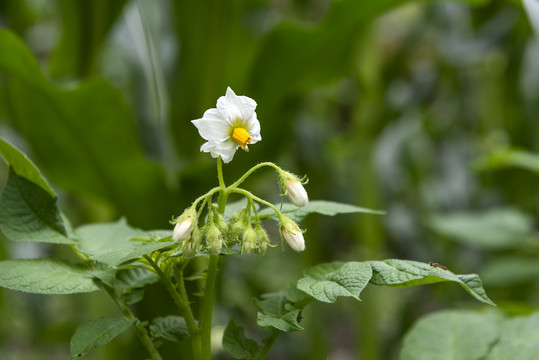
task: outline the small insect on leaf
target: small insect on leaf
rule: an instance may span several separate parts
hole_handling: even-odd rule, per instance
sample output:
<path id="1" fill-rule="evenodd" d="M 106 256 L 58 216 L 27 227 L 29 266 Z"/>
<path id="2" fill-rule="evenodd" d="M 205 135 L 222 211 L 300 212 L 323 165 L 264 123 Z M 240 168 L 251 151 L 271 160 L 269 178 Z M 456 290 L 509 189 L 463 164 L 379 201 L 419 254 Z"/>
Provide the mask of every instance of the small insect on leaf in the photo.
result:
<path id="1" fill-rule="evenodd" d="M 433 267 L 440 268 L 444 270 L 448 270 L 446 266 L 440 264 L 435 262 L 429 262 L 429 265 Z"/>

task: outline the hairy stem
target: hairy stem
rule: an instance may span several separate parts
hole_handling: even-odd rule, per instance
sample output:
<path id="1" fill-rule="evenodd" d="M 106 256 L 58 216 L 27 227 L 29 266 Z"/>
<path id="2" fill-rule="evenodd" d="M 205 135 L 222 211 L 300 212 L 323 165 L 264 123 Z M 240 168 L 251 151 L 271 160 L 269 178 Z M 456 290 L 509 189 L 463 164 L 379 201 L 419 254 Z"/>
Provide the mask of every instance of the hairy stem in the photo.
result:
<path id="1" fill-rule="evenodd" d="M 221 261 L 219 255 L 210 254 L 208 262 L 207 276 L 205 286 L 204 294 L 200 316 L 200 324 L 202 343 L 202 359 L 207 360 L 211 359 L 211 339 L 212 315 L 215 292 L 215 287 Z M 217 164 L 219 183 L 223 191 L 219 193 L 218 204 L 218 211 L 220 214 L 224 214 L 228 193 L 225 186 L 222 173 L 222 161 L 219 156 Z"/>
<path id="2" fill-rule="evenodd" d="M 266 166 L 273 167 L 277 172 L 281 172 L 283 170 L 275 164 L 270 162 L 264 162 L 258 164 L 254 166 L 246 172 L 243 176 L 230 186 L 228 187 L 231 188 L 235 188 L 237 187 L 243 182 L 254 172 L 260 168 Z"/>
<path id="3" fill-rule="evenodd" d="M 193 356 L 196 360 L 201 358 L 201 341 L 199 328 L 198 328 L 189 304 L 189 301 L 183 285 L 183 273 L 181 279 L 177 279 L 178 282 L 181 281 L 180 290 L 180 294 L 170 280 L 170 277 L 164 273 L 158 265 L 149 256 L 145 255 L 144 257 L 152 267 L 163 282 L 167 290 L 173 299 L 179 310 L 180 314 L 184 317 L 190 336 L 192 344 Z"/>
<path id="4" fill-rule="evenodd" d="M 279 219 L 280 219 L 284 216 L 281 211 L 276 208 L 273 204 L 254 195 L 250 192 L 246 190 L 239 188 L 234 188 L 230 189 L 229 187 L 229 192 L 232 193 L 236 193 L 241 194 L 251 199 L 269 207 L 278 215 Z"/>

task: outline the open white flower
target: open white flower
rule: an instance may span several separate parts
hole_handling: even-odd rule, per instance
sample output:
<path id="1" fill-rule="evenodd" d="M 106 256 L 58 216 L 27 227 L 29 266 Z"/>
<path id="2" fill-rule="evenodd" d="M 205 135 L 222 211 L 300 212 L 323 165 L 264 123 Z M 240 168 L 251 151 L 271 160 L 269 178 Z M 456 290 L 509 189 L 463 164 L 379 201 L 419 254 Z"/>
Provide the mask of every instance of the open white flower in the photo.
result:
<path id="1" fill-rule="evenodd" d="M 226 164 L 231 161 L 236 151 L 239 147 L 248 152 L 248 145 L 253 144 L 261 140 L 260 131 L 260 125 L 255 110 L 257 103 L 252 99 L 245 96 L 237 96 L 232 89 L 228 87 L 225 96 L 220 97 L 217 102 L 217 108 L 208 109 L 200 119 L 192 120 L 192 122 L 197 128 L 200 134 L 207 142 L 202 145 L 200 150 L 204 152 L 209 152 L 213 158 L 221 157 Z"/>

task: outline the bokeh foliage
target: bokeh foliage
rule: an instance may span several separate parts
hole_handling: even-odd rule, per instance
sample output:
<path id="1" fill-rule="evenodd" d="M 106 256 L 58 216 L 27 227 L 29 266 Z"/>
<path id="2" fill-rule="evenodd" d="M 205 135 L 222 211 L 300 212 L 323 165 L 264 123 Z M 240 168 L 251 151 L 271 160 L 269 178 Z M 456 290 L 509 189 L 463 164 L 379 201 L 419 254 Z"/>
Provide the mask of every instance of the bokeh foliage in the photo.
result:
<path id="1" fill-rule="evenodd" d="M 525 314 L 537 307 L 537 223 L 539 192 L 536 155 L 539 151 L 539 46 L 519 1 L 412 2 L 408 1 L 180 1 L 71 1 L 3 0 L 0 7 L 0 55 L 0 134 L 25 150 L 50 181 L 69 220 L 76 225 L 97 221 L 112 221 L 123 215 L 131 225 L 144 229 L 163 228 L 200 193 L 215 185 L 214 160 L 198 151 L 202 141 L 189 121 L 200 117 L 228 87 L 257 100 L 263 140 L 225 166 L 225 179 L 233 179 L 259 161 L 273 161 L 311 179 L 307 188 L 311 199 L 329 199 L 387 211 L 387 216 L 350 215 L 337 219 L 307 218 L 307 251 L 301 255 L 270 251 L 267 256 L 231 260 L 223 272 L 219 303 L 256 334 L 252 298 L 264 292 L 281 291 L 300 278 L 304 267 L 325 261 L 364 260 L 396 258 L 439 262 L 459 273 L 479 272 L 492 299 L 508 314 Z M 339 358 L 387 359 L 396 357 L 403 334 L 421 314 L 454 306 L 455 301 L 470 301 L 460 290 L 441 286 L 406 290 L 401 297 L 386 288 L 366 293 L 362 303 L 341 301 L 339 309 L 316 305 L 306 315 L 305 332 L 278 339 L 274 358 Z M 67 340 L 77 323 L 105 315 L 115 316 L 113 305 L 95 295 L 82 302 L 80 295 L 44 298 L 0 290 L 0 359 L 68 357 Z M 66 255 L 56 247 L 0 243 L 0 258 L 33 257 L 42 254 Z M 98 359 L 137 358 L 142 356 L 133 338 L 123 336 L 95 355 Z M 156 285 L 139 306 L 148 318 L 166 314 L 161 288 Z M 277 180 L 258 173 L 249 184 L 255 191 L 278 198 Z M 229 319 L 217 313 L 216 321 L 224 327 Z M 7 167 L 0 167 L 0 178 L 7 178 Z"/>

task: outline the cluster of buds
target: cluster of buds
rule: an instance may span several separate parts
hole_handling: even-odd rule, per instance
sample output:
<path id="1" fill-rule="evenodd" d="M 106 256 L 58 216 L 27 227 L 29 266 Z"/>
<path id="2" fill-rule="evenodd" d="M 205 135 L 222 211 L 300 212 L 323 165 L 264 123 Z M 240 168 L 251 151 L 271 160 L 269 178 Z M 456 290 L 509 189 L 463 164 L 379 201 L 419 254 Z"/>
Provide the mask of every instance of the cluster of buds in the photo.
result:
<path id="1" fill-rule="evenodd" d="M 208 218 L 202 230 L 198 226 L 198 215 L 195 207 L 188 208 L 176 219 L 171 222 L 175 225 L 173 232 L 172 240 L 178 243 L 182 243 L 182 248 L 184 256 L 189 257 L 195 256 L 201 245 L 215 255 L 219 254 L 224 244 L 224 234 L 228 234 L 228 226 L 221 215 L 216 212 L 214 206 L 210 205 Z"/>
<path id="2" fill-rule="evenodd" d="M 260 255 L 265 253 L 268 246 L 271 246 L 267 233 L 261 225 L 259 220 L 256 216 L 251 218 L 249 210 L 251 205 L 249 205 L 240 212 L 231 217 L 230 221 L 231 223 L 231 229 L 230 236 L 233 242 L 240 245 L 242 253 L 249 253 L 253 252 Z"/>
<path id="3" fill-rule="evenodd" d="M 193 257 L 201 248 L 206 249 L 212 254 L 217 255 L 221 253 L 223 246 L 229 247 L 235 244 L 239 245 L 242 253 L 249 253 L 264 254 L 269 246 L 271 246 L 267 233 L 260 223 L 252 198 L 248 197 L 248 204 L 240 212 L 233 215 L 228 221 L 224 220 L 223 215 L 218 212 L 215 204 L 207 200 L 208 214 L 204 226 L 199 226 L 198 217 L 202 209 L 198 213 L 196 204 L 185 210 L 179 217 L 172 221 L 175 226 L 173 231 L 172 240 L 177 243 L 181 243 L 184 256 Z M 309 200 L 304 185 L 306 181 L 289 172 L 278 168 L 279 180 L 283 196 L 288 196 L 291 202 L 299 207 L 307 205 Z M 292 249 L 299 252 L 305 250 L 305 244 L 303 232 L 295 222 L 275 209 L 279 217 L 279 227 L 282 238 L 287 242 Z M 250 216 L 253 210 L 255 216 Z"/>

